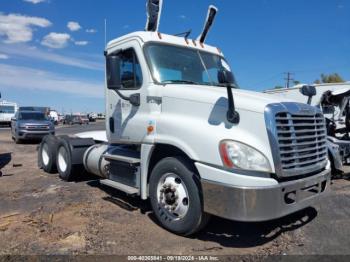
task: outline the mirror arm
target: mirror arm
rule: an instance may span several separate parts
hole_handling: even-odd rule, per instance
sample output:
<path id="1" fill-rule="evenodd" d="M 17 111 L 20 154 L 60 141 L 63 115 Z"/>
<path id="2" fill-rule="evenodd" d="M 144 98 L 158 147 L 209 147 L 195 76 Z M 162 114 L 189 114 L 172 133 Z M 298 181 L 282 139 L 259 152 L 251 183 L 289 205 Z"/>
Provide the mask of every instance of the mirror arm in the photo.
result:
<path id="1" fill-rule="evenodd" d="M 140 94 L 133 94 L 129 96 L 131 97 L 128 97 L 124 95 L 117 89 L 112 89 L 124 100 L 129 101 L 132 105 L 136 106 L 140 106 Z"/>
<path id="2" fill-rule="evenodd" d="M 307 104 L 310 105 L 311 105 L 312 100 L 312 96 L 309 96 L 308 99 Z"/>
<path id="3" fill-rule="evenodd" d="M 236 124 L 238 124 L 240 120 L 240 116 L 238 112 L 235 109 L 234 101 L 232 92 L 232 88 L 230 84 L 227 84 L 226 87 L 227 88 L 228 102 L 227 120 L 231 123 Z"/>

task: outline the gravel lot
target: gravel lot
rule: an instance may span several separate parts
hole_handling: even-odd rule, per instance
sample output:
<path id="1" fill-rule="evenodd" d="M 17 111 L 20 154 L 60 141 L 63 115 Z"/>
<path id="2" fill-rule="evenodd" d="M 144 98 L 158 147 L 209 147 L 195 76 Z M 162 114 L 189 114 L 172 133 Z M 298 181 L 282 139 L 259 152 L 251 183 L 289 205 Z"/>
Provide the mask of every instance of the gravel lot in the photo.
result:
<path id="1" fill-rule="evenodd" d="M 148 203 L 135 198 L 130 198 L 119 191 L 100 186 L 96 177 L 87 177 L 81 180 L 69 183 L 61 181 L 57 175 L 50 175 L 37 168 L 37 143 L 30 143 L 15 145 L 11 139 L 9 129 L 0 129 L 0 168 L 2 175 L 0 179 L 0 255 L 7 254 L 83 254 L 156 255 L 164 254 L 181 255 L 222 255 L 245 254 L 256 255 L 279 254 L 350 254 L 350 179 L 340 179 L 333 181 L 332 190 L 320 204 L 284 218 L 264 223 L 248 223 L 234 222 L 214 217 L 206 229 L 189 239 L 169 233 L 156 224 Z M 70 134 L 87 130 L 103 129 L 103 122 L 86 126 L 63 127 L 56 130 L 58 134 Z"/>

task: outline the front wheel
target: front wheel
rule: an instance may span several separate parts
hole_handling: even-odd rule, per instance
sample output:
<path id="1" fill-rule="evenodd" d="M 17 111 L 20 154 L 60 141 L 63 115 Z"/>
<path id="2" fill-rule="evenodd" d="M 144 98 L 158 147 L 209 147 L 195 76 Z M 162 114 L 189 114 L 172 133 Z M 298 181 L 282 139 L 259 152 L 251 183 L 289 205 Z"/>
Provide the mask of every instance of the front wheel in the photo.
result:
<path id="1" fill-rule="evenodd" d="M 15 144 L 21 144 L 22 142 L 22 140 L 21 139 L 16 136 L 18 135 L 15 135 L 14 138 Z"/>
<path id="2" fill-rule="evenodd" d="M 195 233 L 205 226 L 208 221 L 208 215 L 204 213 L 203 209 L 202 196 L 199 177 L 193 169 L 188 161 L 181 157 L 170 157 L 161 160 L 155 167 L 151 174 L 149 186 L 150 197 L 152 208 L 156 217 L 163 227 L 174 233 L 182 235 L 189 235 Z"/>

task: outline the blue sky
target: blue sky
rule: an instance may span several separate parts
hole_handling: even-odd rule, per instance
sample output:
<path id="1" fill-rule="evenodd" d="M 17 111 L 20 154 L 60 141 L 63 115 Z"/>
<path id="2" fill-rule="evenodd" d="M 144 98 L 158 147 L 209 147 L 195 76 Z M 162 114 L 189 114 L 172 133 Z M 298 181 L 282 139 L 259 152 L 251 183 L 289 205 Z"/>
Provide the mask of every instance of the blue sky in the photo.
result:
<path id="1" fill-rule="evenodd" d="M 0 9 L 0 91 L 4 99 L 17 102 L 23 105 L 35 105 L 50 106 L 60 111 L 104 111 L 104 18 L 108 21 L 108 40 L 136 30 L 143 30 L 145 23 L 145 0 L 126 1 L 108 0 L 1 0 Z M 262 90 L 285 84 L 283 72 L 292 71 L 296 79 L 305 83 L 313 82 L 322 73 L 338 72 L 345 80 L 350 80 L 350 2 L 345 0 L 283 0 L 200 0 L 164 0 L 160 31 L 169 34 L 182 32 L 192 28 L 192 38 L 196 37 L 202 28 L 208 5 L 213 4 L 219 8 L 217 19 L 207 39 L 207 43 L 221 48 L 232 67 L 241 87 L 253 90 Z"/>

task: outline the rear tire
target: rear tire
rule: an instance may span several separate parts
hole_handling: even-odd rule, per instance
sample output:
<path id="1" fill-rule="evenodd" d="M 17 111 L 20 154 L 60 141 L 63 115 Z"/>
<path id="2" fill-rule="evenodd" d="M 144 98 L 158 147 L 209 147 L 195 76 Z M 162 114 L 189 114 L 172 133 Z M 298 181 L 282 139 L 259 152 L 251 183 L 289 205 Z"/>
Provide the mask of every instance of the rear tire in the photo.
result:
<path id="1" fill-rule="evenodd" d="M 56 162 L 57 154 L 58 138 L 52 135 L 48 135 L 43 138 L 38 151 L 38 166 L 48 173 L 55 173 L 57 170 Z"/>
<path id="2" fill-rule="evenodd" d="M 164 228 L 176 234 L 188 236 L 195 233 L 203 228 L 209 220 L 209 215 L 203 212 L 203 203 L 199 177 L 187 160 L 182 157 L 169 157 L 161 160 L 154 168 L 151 174 L 149 186 L 150 197 L 152 208 L 157 219 Z"/>
<path id="3" fill-rule="evenodd" d="M 80 166 L 74 165 L 72 163 L 72 156 L 69 144 L 65 139 L 60 139 L 60 140 L 57 147 L 57 155 L 56 162 L 57 170 L 61 179 L 67 181 L 73 181 L 75 177 L 79 174 L 80 174 Z"/>

